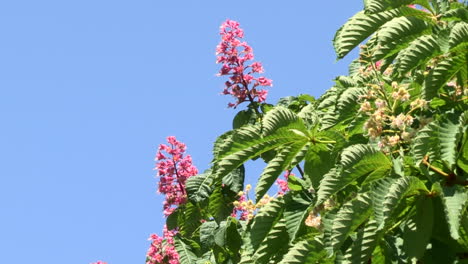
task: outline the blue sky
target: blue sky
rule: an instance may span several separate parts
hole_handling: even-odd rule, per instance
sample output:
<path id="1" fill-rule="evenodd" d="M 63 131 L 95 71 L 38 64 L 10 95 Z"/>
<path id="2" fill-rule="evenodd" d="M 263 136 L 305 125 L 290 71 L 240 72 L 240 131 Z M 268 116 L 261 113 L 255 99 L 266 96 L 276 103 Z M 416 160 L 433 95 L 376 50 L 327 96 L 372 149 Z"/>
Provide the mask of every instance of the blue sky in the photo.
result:
<path id="1" fill-rule="evenodd" d="M 220 24 L 227 18 L 239 21 L 245 32 L 245 39 L 253 47 L 256 58 L 264 64 L 266 77 L 273 79 L 268 101 L 274 103 L 281 97 L 306 93 L 318 96 L 331 86 L 333 77 L 346 73 L 347 64 L 353 56 L 336 64 L 331 42 L 336 29 L 363 6 L 359 0 L 325 1 L 159 1 L 155 0 L 113 1 L 102 0 L 60 1 L 0 1 L 0 3 L 0 184 L 0 263 L 87 264 L 101 259 L 111 264 L 143 263 L 148 244 L 148 234 L 161 232 L 164 219 L 161 212 L 162 196 L 157 195 L 153 160 L 159 143 L 163 143 L 168 135 L 174 135 L 186 145 L 200 171 L 210 166 L 212 144 L 216 137 L 230 128 L 235 111 L 226 107 L 230 99 L 220 95 L 225 79 L 215 76 L 219 68 L 215 63 L 214 50 L 219 41 L 218 30 Z M 254 180 L 261 164 L 252 165 L 249 178 Z"/>

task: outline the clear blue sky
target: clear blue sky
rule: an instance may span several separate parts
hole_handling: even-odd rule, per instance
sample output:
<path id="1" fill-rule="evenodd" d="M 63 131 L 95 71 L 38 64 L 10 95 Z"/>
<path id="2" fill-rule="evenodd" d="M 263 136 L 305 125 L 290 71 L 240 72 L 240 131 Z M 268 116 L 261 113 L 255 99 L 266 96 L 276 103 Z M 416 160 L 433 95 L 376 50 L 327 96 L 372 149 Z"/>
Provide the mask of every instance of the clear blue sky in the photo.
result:
<path id="1" fill-rule="evenodd" d="M 214 76 L 220 67 L 215 64 L 214 50 L 219 41 L 218 27 L 227 18 L 238 20 L 245 31 L 247 41 L 253 48 L 257 60 L 263 62 L 267 77 L 274 80 L 268 102 L 275 103 L 280 97 L 307 93 L 317 96 L 331 86 L 333 77 L 345 73 L 348 60 L 336 63 L 331 42 L 336 29 L 363 6 L 361 0 L 321 1 L 182 1 L 135 0 L 27 1 L 0 1 L 0 263 L 87 264 L 101 259 L 111 264 L 143 263 L 148 245 L 147 236 L 162 229 L 161 197 L 156 194 L 156 182 L 153 159 L 158 145 L 170 134 L 186 143 L 200 171 L 206 169 L 211 159 L 211 144 L 217 136 L 230 128 L 232 118 L 236 111 L 225 107 L 231 98 L 221 96 L 224 79 Z"/>

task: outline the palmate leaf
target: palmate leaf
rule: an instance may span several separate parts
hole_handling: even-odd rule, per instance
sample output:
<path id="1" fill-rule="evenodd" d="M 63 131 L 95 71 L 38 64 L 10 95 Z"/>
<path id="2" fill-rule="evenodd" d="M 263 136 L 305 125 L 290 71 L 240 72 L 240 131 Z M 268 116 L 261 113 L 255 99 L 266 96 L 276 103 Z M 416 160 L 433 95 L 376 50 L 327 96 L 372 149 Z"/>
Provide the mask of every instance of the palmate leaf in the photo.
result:
<path id="1" fill-rule="evenodd" d="M 330 241 L 326 241 L 326 245 L 332 248 L 334 252 L 338 250 L 349 235 L 363 223 L 365 222 L 372 212 L 372 205 L 371 196 L 367 193 L 361 193 L 354 199 L 346 203 L 340 208 L 335 217 L 332 223 L 331 230 Z"/>
<path id="2" fill-rule="evenodd" d="M 217 227 L 218 229 L 218 224 L 214 221 L 208 221 L 201 224 L 200 229 L 200 243 L 203 248 L 208 249 L 213 245 L 214 241 L 214 234 Z"/>
<path id="3" fill-rule="evenodd" d="M 457 22 L 453 27 L 450 33 L 449 40 L 449 44 L 450 48 L 454 48 L 463 43 L 467 43 L 468 41 L 468 23 L 464 22 Z"/>
<path id="4" fill-rule="evenodd" d="M 396 180 L 397 179 L 391 178 L 384 178 L 379 180 L 378 180 L 371 183 L 371 195 L 374 218 L 378 223 L 382 223 L 384 219 L 384 201 L 389 189 Z"/>
<path id="5" fill-rule="evenodd" d="M 301 109 L 301 111 L 296 115 L 303 120 L 304 124 L 306 124 L 307 128 L 310 129 L 316 125 L 319 121 L 319 114 L 314 104 L 308 104 L 308 105 Z"/>
<path id="6" fill-rule="evenodd" d="M 442 160 L 447 162 L 450 167 L 450 169 L 454 169 L 456 165 L 456 160 L 458 155 L 457 146 L 460 141 L 465 130 L 463 130 L 465 124 L 454 124 L 449 118 L 445 118 L 438 122 L 438 136 L 440 144 L 440 155 Z"/>
<path id="7" fill-rule="evenodd" d="M 468 194 L 467 190 L 459 185 L 456 185 L 452 187 L 444 187 L 441 195 L 444 207 L 446 219 L 448 223 L 450 232 L 452 238 L 456 240 L 460 239 L 460 222 L 464 212 L 466 209 L 468 201 Z"/>
<path id="8" fill-rule="evenodd" d="M 349 116 L 350 114 L 354 115 L 356 114 L 355 109 L 356 111 L 358 104 L 358 100 L 361 98 L 359 97 L 365 95 L 369 88 L 365 87 L 350 87 L 341 93 L 336 103 L 336 109 L 337 113 L 340 117 L 339 119 L 340 121 L 344 119 L 343 117 Z"/>
<path id="9" fill-rule="evenodd" d="M 309 213 L 311 205 L 312 205 L 310 200 L 302 194 L 291 194 L 284 197 L 285 203 L 284 217 L 290 241 L 294 241 L 300 234 L 300 231 L 304 228 L 306 219 Z"/>
<path id="10" fill-rule="evenodd" d="M 408 196 L 408 195 L 415 194 L 422 192 L 424 193 L 428 193 L 427 189 L 423 182 L 416 177 L 410 176 L 408 177 L 401 177 L 396 180 L 392 184 L 389 188 L 387 193 L 384 198 L 382 214 L 383 214 L 383 219 L 379 224 L 379 229 L 383 229 L 389 224 L 389 220 L 391 220 L 393 212 L 400 202 Z"/>
<path id="11" fill-rule="evenodd" d="M 322 126 L 321 129 L 324 130 L 334 126 L 343 121 L 348 120 L 354 116 L 358 107 L 358 99 L 368 91 L 368 87 L 337 87 L 333 93 L 335 95 L 326 98 L 319 104 L 318 109 L 324 110 L 325 106 L 327 111 L 325 111 L 321 121 Z M 336 78 L 337 85 L 341 84 L 339 80 L 343 78 Z"/>
<path id="12" fill-rule="evenodd" d="M 468 19 L 468 11 L 466 7 L 459 7 L 461 8 L 457 8 L 449 10 L 441 14 L 441 20 L 450 21 L 467 21 Z"/>
<path id="13" fill-rule="evenodd" d="M 264 264 L 269 263 L 269 260 L 276 254 L 280 252 L 282 248 L 287 247 L 287 243 L 284 242 L 288 240 L 288 235 L 286 229 L 286 224 L 284 218 L 276 223 L 270 231 L 265 238 L 260 244 L 253 256 L 253 258 L 256 264 Z"/>
<path id="14" fill-rule="evenodd" d="M 437 39 L 430 35 L 424 35 L 417 38 L 411 42 L 409 46 L 401 51 L 396 58 L 395 67 L 400 75 L 401 76 L 405 74 L 415 68 L 421 65 L 428 60 L 437 54 L 441 52 Z"/>
<path id="15" fill-rule="evenodd" d="M 400 11 L 395 9 L 390 10 L 368 15 L 364 13 L 364 11 L 359 12 L 352 17 L 337 31 L 335 36 L 333 42 L 338 59 L 342 58 L 346 55 L 359 44 L 363 41 L 373 33 L 381 26 L 395 17 L 400 16 Z"/>
<path id="16" fill-rule="evenodd" d="M 430 240 L 432 233 L 433 226 L 434 222 L 434 217 L 433 202 L 430 196 L 422 196 L 417 200 L 415 204 L 415 208 L 408 219 L 404 224 L 403 233 L 403 247 L 402 247 L 409 259 L 413 258 L 420 259 L 422 258 L 426 250 L 426 247 Z"/>
<path id="17" fill-rule="evenodd" d="M 204 173 L 190 177 L 186 180 L 186 190 L 188 195 L 188 199 L 196 203 L 204 200 L 209 197 L 212 191 L 212 185 L 216 176 L 209 170 Z"/>
<path id="18" fill-rule="evenodd" d="M 416 4 L 425 4 L 423 3 L 428 1 L 426 0 L 415 0 L 417 1 L 409 0 L 364 0 L 364 9 L 366 13 L 370 13 L 370 14 L 384 11 L 388 9 L 395 8 L 402 6 L 405 6 L 409 4 L 419 2 Z"/>
<path id="19" fill-rule="evenodd" d="M 454 170 L 459 153 L 457 147 L 462 139 L 463 134 L 466 130 L 466 123 L 468 112 L 465 111 L 460 117 L 458 123 L 454 123 L 448 118 L 444 117 L 428 125 L 419 131 L 413 141 L 412 148 L 413 156 L 417 166 L 424 159 L 426 155 L 428 156 L 430 161 L 441 159 L 443 161 L 449 166 L 451 170 Z"/>
<path id="20" fill-rule="evenodd" d="M 360 263 L 364 264 L 368 262 L 373 252 L 379 241 L 381 234 L 378 230 L 378 223 L 374 220 L 370 220 L 365 226 L 365 227 L 358 231 L 356 238 L 353 242 L 351 246 L 345 251 L 343 263 L 349 263 L 354 264 Z"/>
<path id="21" fill-rule="evenodd" d="M 384 0 L 364 0 L 364 11 L 367 13 L 371 14 L 381 12 L 387 9 L 389 6 L 388 2 Z"/>
<path id="22" fill-rule="evenodd" d="M 458 72 L 463 71 L 466 77 L 467 69 L 467 53 L 466 49 L 458 53 L 452 57 L 448 57 L 439 62 L 430 72 L 426 78 L 424 83 L 423 90 L 423 96 L 426 100 L 430 100 L 437 95 L 437 91 L 453 78 L 455 77 Z"/>
<path id="23" fill-rule="evenodd" d="M 422 20 L 418 18 L 414 17 L 397 17 L 383 25 L 376 33 L 379 44 L 384 44 L 388 42 L 400 41 L 404 37 L 411 35 L 420 34 L 428 28 L 429 24 Z"/>
<path id="24" fill-rule="evenodd" d="M 257 129 L 247 126 L 245 126 L 238 131 L 249 135 L 244 137 L 242 136 L 237 138 L 235 134 L 233 137 L 236 142 L 232 144 L 230 148 L 225 149 L 224 153 L 220 153 L 215 162 L 214 166 L 217 178 L 223 177 L 247 161 L 261 154 L 280 146 L 294 143 L 299 141 L 303 141 L 306 136 L 296 133 L 299 127 L 294 124 L 279 129 L 272 135 L 262 138 L 258 137 L 258 139 L 250 135 L 258 133 Z"/>
<path id="25" fill-rule="evenodd" d="M 201 224 L 201 218 L 202 220 L 200 209 L 198 206 L 190 202 L 183 204 L 183 210 L 179 210 L 178 212 L 179 216 L 178 226 L 180 233 L 181 234 L 186 237 L 190 237 Z"/>
<path id="26" fill-rule="evenodd" d="M 314 189 L 317 189 L 323 176 L 328 172 L 335 166 L 339 152 L 340 152 L 345 144 L 345 140 L 343 136 L 337 132 L 327 130 L 321 131 L 315 136 L 324 141 L 334 141 L 337 143 L 329 144 L 314 144 L 310 146 L 305 159 L 304 167 L 305 179 L 309 181 Z"/>
<path id="27" fill-rule="evenodd" d="M 437 127 L 434 123 L 430 123 L 420 130 L 417 133 L 415 137 L 412 142 L 411 149 L 412 155 L 417 167 L 425 157 L 426 155 L 432 160 L 439 158 L 439 148 L 437 132 Z"/>
<path id="28" fill-rule="evenodd" d="M 187 241 L 179 236 L 175 236 L 174 239 L 175 247 L 179 256 L 179 262 L 182 264 L 191 264 L 196 263 L 197 259 L 197 257 L 193 250 L 193 249 L 187 242 L 186 244 Z"/>
<path id="29" fill-rule="evenodd" d="M 325 174 L 320 183 L 317 193 L 317 201 L 316 205 L 320 205 L 322 203 L 332 195 L 356 180 L 361 177 L 373 173 L 373 178 L 376 179 L 383 177 L 392 169 L 392 162 L 381 152 L 368 145 L 357 144 L 348 147 L 341 153 L 341 171 L 338 167 Z"/>
<path id="30" fill-rule="evenodd" d="M 243 165 L 242 165 L 230 173 L 223 177 L 222 182 L 225 186 L 229 188 L 232 192 L 237 193 L 243 190 L 244 189 L 243 184 L 244 186 L 245 173 L 245 169 Z"/>
<path id="31" fill-rule="evenodd" d="M 212 217 L 219 223 L 232 213 L 233 207 L 233 203 L 235 200 L 235 198 L 231 196 L 225 195 L 224 191 L 225 191 L 221 186 L 217 186 L 212 193 L 209 198 L 208 209 L 209 212 Z"/>
<path id="32" fill-rule="evenodd" d="M 250 243 L 254 251 L 257 250 L 261 242 L 262 242 L 273 227 L 279 220 L 284 210 L 284 201 L 281 197 L 276 199 L 274 199 L 263 207 L 261 209 L 254 218 L 250 229 L 248 234 Z"/>
<path id="33" fill-rule="evenodd" d="M 333 259 L 327 258 L 327 252 L 324 250 L 322 242 L 318 239 L 306 238 L 297 242 L 293 246 L 289 248 L 288 252 L 278 264 L 306 264 L 321 263 L 325 264 L 329 263 L 333 263 Z"/>
<path id="34" fill-rule="evenodd" d="M 309 142 L 308 138 L 304 138 L 304 140 L 297 142 L 293 144 L 287 145 L 278 150 L 278 154 L 270 161 L 263 171 L 259 179 L 255 188 L 256 200 L 257 202 L 262 198 L 272 185 L 280 174 L 287 169 L 290 169 L 303 159 L 311 142 Z"/>
<path id="35" fill-rule="evenodd" d="M 306 129 L 303 123 L 294 112 L 286 108 L 281 106 L 277 106 L 271 110 L 266 113 L 262 121 L 262 126 L 263 128 L 262 132 L 263 136 L 267 136 L 272 134 L 280 128 L 287 126 L 291 124 L 296 124 L 296 129 L 305 132 Z"/>

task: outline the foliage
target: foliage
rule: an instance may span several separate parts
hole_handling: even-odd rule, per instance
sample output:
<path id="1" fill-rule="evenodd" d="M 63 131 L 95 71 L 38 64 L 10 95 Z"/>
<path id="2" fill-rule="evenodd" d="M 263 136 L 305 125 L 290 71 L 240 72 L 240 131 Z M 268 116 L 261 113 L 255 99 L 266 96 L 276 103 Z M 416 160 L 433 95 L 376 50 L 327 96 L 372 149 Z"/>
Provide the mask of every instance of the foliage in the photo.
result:
<path id="1" fill-rule="evenodd" d="M 246 97 L 233 93 L 238 99 L 234 106 L 246 101 L 251 103 L 235 117 L 233 129 L 220 136 L 214 144 L 214 158 L 209 171 L 186 179 L 186 203 L 180 203 L 167 219 L 167 226 L 175 231 L 174 243 L 182 263 L 403 263 L 418 261 L 422 263 L 465 263 L 468 258 L 468 92 L 467 82 L 468 34 L 468 11 L 466 2 L 443 0 L 364 0 L 364 10 L 349 19 L 336 33 L 334 44 L 339 60 L 359 45 L 361 54 L 350 66 L 349 76 L 337 76 L 334 85 L 318 99 L 305 95 L 284 98 L 275 106 L 252 98 L 259 95 L 251 92 L 258 84 L 250 86 L 242 72 L 251 66 L 236 63 L 246 69 L 227 70 L 225 65 L 223 75 L 230 75 Z M 255 202 L 249 199 L 250 185 L 244 187 L 245 173 L 243 164 L 250 160 L 263 160 L 266 165 L 255 186 Z M 286 170 L 287 188 L 278 194 L 271 196 L 273 185 Z M 238 25 L 231 20 L 228 24 L 239 30 Z M 290 170 L 297 170 L 296 176 Z"/>

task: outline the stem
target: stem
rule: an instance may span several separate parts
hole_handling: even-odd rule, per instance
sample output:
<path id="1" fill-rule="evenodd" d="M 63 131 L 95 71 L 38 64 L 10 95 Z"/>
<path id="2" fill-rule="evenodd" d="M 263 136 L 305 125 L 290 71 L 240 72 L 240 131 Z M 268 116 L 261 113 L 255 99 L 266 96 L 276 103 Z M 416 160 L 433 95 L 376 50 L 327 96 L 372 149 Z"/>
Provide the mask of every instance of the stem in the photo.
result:
<path id="1" fill-rule="evenodd" d="M 327 141 L 315 140 L 316 143 L 329 144 L 333 144 L 337 142 L 335 141 Z"/>
<path id="2" fill-rule="evenodd" d="M 302 178 L 304 177 L 304 172 L 298 163 L 296 166 L 296 168 L 299 172 Z"/>
<path id="3" fill-rule="evenodd" d="M 423 161 L 422 159 L 423 164 L 427 165 L 428 167 L 429 168 L 435 172 L 436 172 L 445 177 L 450 178 L 450 175 L 446 173 L 440 169 L 432 165 L 428 162 L 428 156 L 426 155 L 423 159 Z"/>
<path id="4" fill-rule="evenodd" d="M 181 190 L 184 196 L 186 196 L 186 194 L 185 189 L 180 181 L 180 177 L 177 170 L 177 163 L 174 159 L 174 156 L 172 156 L 172 158 L 174 165 L 174 169 L 177 179 L 177 180 L 179 187 Z"/>
<path id="5" fill-rule="evenodd" d="M 254 101 L 251 95 L 250 96 L 250 91 L 249 91 L 247 82 L 244 80 L 243 73 L 241 76 L 242 79 L 242 83 L 243 85 L 247 91 L 247 96 L 251 104 L 254 104 Z M 254 109 L 257 115 L 260 116 L 260 113 L 257 107 L 254 108 Z"/>
<path id="6" fill-rule="evenodd" d="M 379 72 L 376 67 L 374 62 L 371 59 L 371 66 L 373 70 L 374 71 L 372 71 L 375 76 L 381 83 L 385 83 L 385 82 L 382 77 L 378 74 Z M 391 105 L 386 93 L 386 92 L 383 86 L 379 83 L 378 85 L 385 100 L 388 106 L 390 106 Z M 391 109 L 392 113 L 394 113 L 394 109 Z"/>

